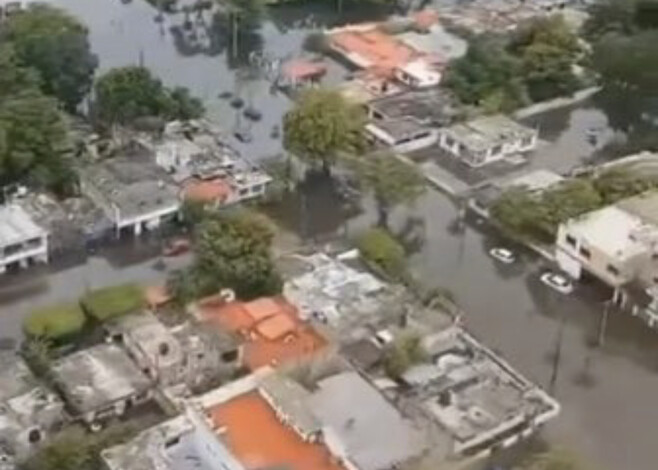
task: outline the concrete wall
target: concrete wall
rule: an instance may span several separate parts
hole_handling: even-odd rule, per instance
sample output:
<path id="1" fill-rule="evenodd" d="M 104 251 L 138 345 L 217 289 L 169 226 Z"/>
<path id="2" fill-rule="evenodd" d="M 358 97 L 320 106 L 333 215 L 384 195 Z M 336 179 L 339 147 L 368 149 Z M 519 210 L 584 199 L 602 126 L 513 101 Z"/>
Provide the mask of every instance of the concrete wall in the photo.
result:
<path id="1" fill-rule="evenodd" d="M 583 268 L 597 277 L 610 286 L 617 287 L 633 279 L 640 271 L 642 267 L 646 265 L 647 258 L 650 258 L 650 254 L 646 252 L 625 259 L 621 259 L 613 254 L 607 253 L 603 251 L 598 247 L 588 244 L 576 230 L 567 223 L 559 226 L 556 241 L 556 248 L 579 262 Z M 619 274 L 614 274 L 607 269 L 610 264 L 619 270 Z M 567 241 L 568 235 L 574 238 L 576 242 L 575 246 Z M 584 247 L 591 254 L 587 258 L 581 251 Z"/>

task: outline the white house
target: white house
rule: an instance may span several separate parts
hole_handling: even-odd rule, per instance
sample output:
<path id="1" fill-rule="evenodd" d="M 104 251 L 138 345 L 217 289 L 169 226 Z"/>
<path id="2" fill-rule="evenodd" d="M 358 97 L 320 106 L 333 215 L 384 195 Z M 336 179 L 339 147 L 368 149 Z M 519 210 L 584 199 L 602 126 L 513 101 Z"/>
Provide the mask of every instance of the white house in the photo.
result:
<path id="1" fill-rule="evenodd" d="M 423 125 L 412 117 L 406 117 L 401 119 L 377 121 L 367 124 L 365 128 L 373 141 L 400 153 L 407 153 L 422 149 L 430 146 L 437 142 L 439 133 L 438 129 Z"/>
<path id="2" fill-rule="evenodd" d="M 23 267 L 31 263 L 39 262 L 48 263 L 48 232 L 34 222 L 31 216 L 20 206 L 14 203 L 0 207 L 0 273 L 4 273 L 8 267 L 13 265 Z"/>
<path id="3" fill-rule="evenodd" d="M 442 76 L 441 72 L 434 66 L 428 62 L 427 58 L 420 58 L 395 68 L 394 73 L 395 78 L 406 85 L 413 88 L 423 88 L 436 86 L 440 83 Z"/>
<path id="4" fill-rule="evenodd" d="M 514 155 L 531 151 L 536 147 L 538 135 L 537 131 L 520 124 L 503 115 L 481 117 L 471 121 L 454 125 L 441 130 L 439 138 L 439 146 L 453 156 L 461 160 L 468 165 L 474 167 L 479 167 Z"/>
<path id="5" fill-rule="evenodd" d="M 621 201 L 615 205 L 606 207 L 567 221 L 559 226 L 556 243 L 558 262 L 562 268 L 575 278 L 579 278 L 583 269 L 589 272 L 611 286 L 617 288 L 636 280 L 646 287 L 658 286 L 658 193 L 652 192 Z"/>

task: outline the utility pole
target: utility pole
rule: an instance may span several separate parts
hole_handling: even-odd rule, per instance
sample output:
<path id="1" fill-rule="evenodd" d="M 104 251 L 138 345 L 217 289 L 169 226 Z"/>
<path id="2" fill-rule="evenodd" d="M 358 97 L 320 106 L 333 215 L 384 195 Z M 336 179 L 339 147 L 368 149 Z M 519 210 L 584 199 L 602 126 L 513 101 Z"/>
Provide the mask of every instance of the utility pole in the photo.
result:
<path id="1" fill-rule="evenodd" d="M 560 321 L 557 334 L 552 366 L 552 371 L 548 389 L 550 394 L 554 396 L 559 373 L 559 369 L 561 362 L 562 348 L 566 319 L 566 315 L 564 309 L 560 309 L 561 311 Z"/>
<path id="2" fill-rule="evenodd" d="M 597 347 L 603 347 L 605 342 L 605 335 L 607 327 L 609 313 L 611 304 L 611 299 L 604 302 L 603 310 L 600 321 L 597 342 Z"/>

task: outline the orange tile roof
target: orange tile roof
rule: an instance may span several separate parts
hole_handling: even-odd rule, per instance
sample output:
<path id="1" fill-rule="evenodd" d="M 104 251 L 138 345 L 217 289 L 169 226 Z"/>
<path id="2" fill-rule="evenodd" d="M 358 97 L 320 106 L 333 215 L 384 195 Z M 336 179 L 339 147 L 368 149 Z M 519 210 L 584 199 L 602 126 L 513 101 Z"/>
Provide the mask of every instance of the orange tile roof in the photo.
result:
<path id="1" fill-rule="evenodd" d="M 245 310 L 250 317 L 256 322 L 280 313 L 281 310 L 288 308 L 276 299 L 265 297 L 261 298 L 257 299 L 243 304 Z"/>
<path id="2" fill-rule="evenodd" d="M 292 60 L 283 64 L 282 69 L 282 73 L 289 78 L 298 80 L 300 79 L 311 78 L 323 75 L 327 72 L 327 67 L 323 64 L 300 59 L 298 60 Z"/>
<path id="3" fill-rule="evenodd" d="M 417 51 L 390 35 L 376 29 L 364 31 L 343 31 L 336 33 L 331 36 L 331 40 L 334 46 L 347 53 L 357 54 L 370 62 L 370 67 L 375 67 L 387 69 L 391 69 L 403 66 L 419 54 Z"/>
<path id="4" fill-rule="evenodd" d="M 203 181 L 195 179 L 185 184 L 183 191 L 184 199 L 206 203 L 217 202 L 224 202 L 230 197 L 232 190 L 228 183 L 220 179 L 207 180 Z"/>
<path id="5" fill-rule="evenodd" d="M 264 338 L 271 341 L 279 339 L 284 336 L 295 332 L 297 326 L 291 318 L 285 315 L 276 315 L 266 319 L 256 325 L 256 331 Z"/>
<path id="6" fill-rule="evenodd" d="M 304 442 L 296 432 L 279 421 L 274 411 L 257 392 L 253 391 L 212 407 L 208 410 L 215 429 L 222 429 L 221 437 L 236 458 L 249 470 L 284 467 L 291 470 L 344 470 L 343 466 L 336 462 L 325 446 L 321 444 Z"/>
<path id="7" fill-rule="evenodd" d="M 199 301 L 198 308 L 202 320 L 215 324 L 219 327 L 242 335 L 245 341 L 243 359 L 246 366 L 252 370 L 268 365 L 274 366 L 310 355 L 326 347 L 328 341 L 309 325 L 299 319 L 296 307 L 282 297 L 261 298 L 250 302 L 235 301 L 227 303 L 219 301 L 215 296 Z"/>

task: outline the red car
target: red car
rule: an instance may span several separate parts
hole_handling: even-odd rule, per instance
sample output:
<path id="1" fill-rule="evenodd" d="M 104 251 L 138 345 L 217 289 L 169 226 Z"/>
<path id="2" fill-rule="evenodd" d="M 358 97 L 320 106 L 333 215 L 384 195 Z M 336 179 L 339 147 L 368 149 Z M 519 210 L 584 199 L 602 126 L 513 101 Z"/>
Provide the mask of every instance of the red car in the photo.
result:
<path id="1" fill-rule="evenodd" d="M 190 248 L 190 244 L 189 240 L 180 238 L 172 240 L 164 247 L 163 251 L 163 255 L 169 257 L 177 256 L 182 254 L 188 252 Z"/>

